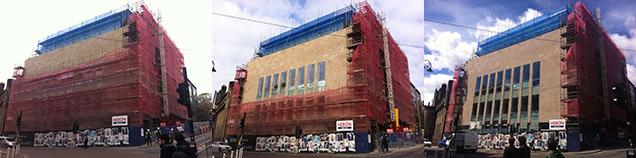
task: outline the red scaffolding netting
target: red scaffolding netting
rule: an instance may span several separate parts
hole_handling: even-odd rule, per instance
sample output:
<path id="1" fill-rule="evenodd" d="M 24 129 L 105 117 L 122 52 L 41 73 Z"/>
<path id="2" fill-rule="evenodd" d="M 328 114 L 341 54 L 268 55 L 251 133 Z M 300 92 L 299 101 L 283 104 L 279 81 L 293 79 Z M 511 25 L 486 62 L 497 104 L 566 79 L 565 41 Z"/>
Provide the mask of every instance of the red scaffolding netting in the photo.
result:
<path id="1" fill-rule="evenodd" d="M 382 28 L 375 14 L 368 4 L 364 2 L 359 5 L 360 11 L 353 16 L 353 23 L 360 23 L 360 28 L 363 33 L 362 37 L 364 42 L 355 48 L 348 74 L 347 87 L 295 96 L 287 96 L 279 94 L 263 101 L 251 102 L 232 106 L 229 112 L 225 135 L 235 135 L 241 133 L 238 123 L 246 111 L 245 128 L 244 135 L 267 135 L 294 134 L 297 126 L 301 127 L 304 134 L 314 134 L 332 132 L 336 132 L 336 120 L 354 120 L 354 131 L 358 132 L 372 130 L 371 124 L 372 120 L 380 124 L 388 123 L 387 112 L 384 71 L 378 67 L 384 65 L 384 61 L 382 37 L 375 35 L 382 34 Z M 400 121 L 410 124 L 414 123 L 413 111 L 407 58 L 389 34 L 391 68 L 393 83 L 395 107 L 399 110 Z M 235 89 L 235 95 L 239 90 Z"/>
<path id="2" fill-rule="evenodd" d="M 600 121 L 604 114 L 604 100 L 603 93 L 607 93 L 608 98 L 614 98 L 611 88 L 617 83 L 621 83 L 621 67 L 625 67 L 625 57 L 611 40 L 605 31 L 596 23 L 595 19 L 583 3 L 579 1 L 574 5 L 574 11 L 568 15 L 566 27 L 569 31 L 562 35 L 575 41 L 569 48 L 561 69 L 561 86 L 566 88 L 567 93 L 562 102 L 562 116 L 566 117 L 583 118 L 593 121 Z M 611 114 L 611 118 L 622 122 L 626 121 L 626 113 L 617 106 L 611 101 L 609 101 L 609 110 Z M 603 88 L 601 58 L 604 54 L 605 60 L 605 69 L 607 78 L 605 90 Z"/>
<path id="3" fill-rule="evenodd" d="M 144 115 L 154 118 L 162 118 L 160 91 L 161 85 L 159 62 L 159 31 L 163 31 L 168 95 L 170 114 L 176 117 L 186 118 L 187 114 L 186 108 L 176 102 L 177 95 L 175 90 L 178 82 L 183 82 L 181 70 L 183 63 L 183 56 L 171 39 L 165 34 L 165 30 L 160 30 L 152 15 L 145 5 L 141 5 L 138 12 L 132 13 L 129 20 L 122 29 L 127 29 L 124 34 L 124 46 L 109 52 L 95 60 L 70 68 L 29 78 L 17 78 L 12 85 L 11 98 L 5 121 L 13 122 L 23 110 L 21 131 L 38 131 L 71 130 L 74 122 L 78 122 L 81 129 L 92 129 L 112 126 L 111 116 L 128 115 L 129 126 L 138 126 L 144 123 Z M 17 127 L 15 123 L 5 124 L 4 132 L 15 131 Z"/>

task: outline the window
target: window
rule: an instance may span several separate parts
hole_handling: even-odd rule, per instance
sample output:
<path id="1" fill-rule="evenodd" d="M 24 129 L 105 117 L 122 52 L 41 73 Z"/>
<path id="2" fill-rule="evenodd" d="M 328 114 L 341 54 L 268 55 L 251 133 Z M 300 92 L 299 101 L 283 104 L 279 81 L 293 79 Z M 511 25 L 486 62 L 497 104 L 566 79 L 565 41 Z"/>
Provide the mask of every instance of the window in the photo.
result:
<path id="1" fill-rule="evenodd" d="M 286 90 L 287 91 L 286 87 L 287 81 L 286 83 L 287 79 L 287 71 L 286 71 L 279 73 L 281 74 L 280 77 L 280 88 L 279 92 L 281 95 L 285 95 Z"/>
<path id="2" fill-rule="evenodd" d="M 504 90 L 508 90 L 510 89 L 511 73 L 511 69 L 507 69 L 506 71 L 505 69 L 505 75 L 504 86 Z"/>
<path id="3" fill-rule="evenodd" d="M 502 111 L 502 116 L 501 120 L 507 120 L 508 109 L 509 103 L 509 99 L 504 99 L 503 102 L 502 109 L 501 113 Z"/>
<path id="4" fill-rule="evenodd" d="M 496 86 L 497 90 L 495 91 L 500 91 L 501 89 L 501 87 L 503 83 L 503 71 L 499 71 L 498 73 L 497 71 L 497 77 L 496 84 L 497 82 Z"/>
<path id="5" fill-rule="evenodd" d="M 529 102 L 528 98 L 529 100 L 528 96 L 523 96 L 521 100 L 521 112 L 523 113 L 528 111 L 528 100 Z"/>
<path id="6" fill-rule="evenodd" d="M 325 74 L 326 62 L 324 61 L 319 63 L 318 64 L 318 68 L 317 68 L 318 73 L 317 80 L 317 90 L 318 92 L 326 90 L 325 89 L 325 78 L 326 78 Z"/>
<path id="7" fill-rule="evenodd" d="M 474 94 L 475 96 L 478 95 L 480 89 L 481 77 L 482 76 L 478 76 L 476 79 L 475 86 L 475 94 Z"/>
<path id="8" fill-rule="evenodd" d="M 488 80 L 488 75 L 485 75 L 481 78 L 483 78 L 482 86 L 481 90 L 482 88 L 482 95 L 486 93 Z"/>
<path id="9" fill-rule="evenodd" d="M 495 73 L 491 73 L 490 75 L 489 88 L 489 93 L 490 93 L 494 92 L 491 90 L 494 88 L 495 84 Z"/>
<path id="10" fill-rule="evenodd" d="M 297 95 L 305 94 L 304 93 L 304 88 L 305 72 L 305 67 L 301 67 L 299 68 L 298 68 L 297 89 Z"/>
<path id="11" fill-rule="evenodd" d="M 257 101 L 260 101 L 262 97 L 263 91 L 263 83 L 264 79 L 262 76 L 260 79 L 259 77 L 258 86 Z"/>
<path id="12" fill-rule="evenodd" d="M 539 95 L 537 94 L 538 95 L 533 95 L 532 98 L 531 107 L 531 111 L 539 111 Z"/>
<path id="13" fill-rule="evenodd" d="M 478 116 L 478 120 L 476 121 L 482 121 L 483 115 L 484 114 L 484 110 L 485 102 L 481 102 L 479 107 Z"/>
<path id="14" fill-rule="evenodd" d="M 471 115 L 471 121 L 475 121 L 477 112 L 478 103 L 473 103 L 473 105 Z"/>
<path id="15" fill-rule="evenodd" d="M 539 94 L 540 90 L 540 65 L 541 65 L 540 61 L 533 63 L 533 70 L 532 87 L 532 94 Z"/>
<path id="16" fill-rule="evenodd" d="M 307 94 L 315 92 L 314 91 L 314 86 L 315 88 L 314 82 L 315 78 L 315 64 L 310 64 L 312 65 L 307 66 Z"/>
<path id="17" fill-rule="evenodd" d="M 269 77 L 268 75 L 265 79 L 265 83 L 264 87 L 265 87 L 264 91 L 264 95 L 263 99 L 265 99 L 269 98 L 271 81 L 271 74 Z"/>
<path id="18" fill-rule="evenodd" d="M 492 110 L 492 102 L 487 102 L 486 110 L 485 119 L 486 122 L 490 121 L 490 117 L 492 113 L 491 114 Z"/>
<path id="19" fill-rule="evenodd" d="M 294 94 L 295 85 L 296 79 L 296 69 L 291 69 L 293 70 L 289 70 L 289 81 L 288 96 L 293 96 Z"/>
<path id="20" fill-rule="evenodd" d="M 529 73 L 530 68 L 530 64 L 527 64 L 523 66 L 523 73 L 522 88 L 528 88 L 529 86 L 529 81 L 528 83 L 530 75 Z"/>
<path id="21" fill-rule="evenodd" d="M 493 121 L 498 121 L 500 109 L 500 100 L 495 100 L 494 104 L 493 115 Z"/>
<path id="22" fill-rule="evenodd" d="M 515 90 L 519 89 L 519 85 L 520 73 L 520 67 L 515 67 L 514 69 L 513 84 L 513 90 Z"/>
<path id="23" fill-rule="evenodd" d="M 513 98 L 512 101 L 511 105 L 512 105 L 511 109 L 511 113 L 515 113 L 515 115 L 518 111 L 518 98 Z"/>
<path id="24" fill-rule="evenodd" d="M 271 96 L 273 96 L 277 94 L 278 90 L 278 80 L 279 74 L 277 73 L 278 74 L 274 74 L 273 77 L 272 85 Z"/>

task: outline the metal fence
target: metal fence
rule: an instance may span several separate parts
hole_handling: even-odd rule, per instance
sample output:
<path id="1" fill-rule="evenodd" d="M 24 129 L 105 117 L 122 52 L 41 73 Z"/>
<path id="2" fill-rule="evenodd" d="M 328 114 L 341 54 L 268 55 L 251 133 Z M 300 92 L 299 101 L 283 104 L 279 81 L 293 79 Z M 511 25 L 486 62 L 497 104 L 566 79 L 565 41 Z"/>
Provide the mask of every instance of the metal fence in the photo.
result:
<path id="1" fill-rule="evenodd" d="M 212 148 L 211 150 L 212 145 L 210 144 L 212 144 L 214 140 L 209 140 L 199 146 L 197 150 L 196 157 L 199 158 L 215 158 L 214 152 Z M 230 151 L 229 155 L 226 155 L 226 153 L 223 153 L 222 157 L 218 157 L 221 158 L 226 158 L 226 156 L 229 156 L 229 158 L 242 158 L 243 156 L 243 148 L 241 148 L 234 150 Z"/>

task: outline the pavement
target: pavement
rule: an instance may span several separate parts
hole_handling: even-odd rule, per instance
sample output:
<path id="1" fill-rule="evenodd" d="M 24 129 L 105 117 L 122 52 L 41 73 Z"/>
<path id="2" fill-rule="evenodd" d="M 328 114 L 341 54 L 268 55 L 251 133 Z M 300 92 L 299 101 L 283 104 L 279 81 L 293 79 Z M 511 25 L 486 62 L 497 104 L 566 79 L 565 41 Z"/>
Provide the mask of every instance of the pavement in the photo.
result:
<path id="1" fill-rule="evenodd" d="M 593 149 L 595 150 L 590 150 L 575 152 L 561 152 L 564 156 L 569 157 L 567 156 L 585 155 L 593 154 L 598 153 L 603 151 L 603 149 Z M 479 149 L 478 152 L 482 152 L 499 153 L 503 153 L 503 150 L 501 149 Z M 548 151 L 541 151 L 533 150 L 531 153 L 531 155 L 545 155 L 550 152 Z"/>
<path id="2" fill-rule="evenodd" d="M 201 144 L 205 142 L 211 138 L 212 131 L 209 131 L 208 132 L 201 134 L 195 136 L 195 141 L 198 143 L 196 144 Z M 150 146 L 148 146 L 145 144 L 140 146 L 132 147 L 135 149 L 145 149 L 154 148 L 158 148 L 159 144 L 155 141 L 156 142 L 152 142 Z M 190 140 L 188 136 L 186 139 L 186 141 L 188 141 Z M 173 143 L 176 143 L 176 141 L 173 141 Z"/>
<path id="3" fill-rule="evenodd" d="M 320 152 L 316 153 L 308 152 L 297 153 L 281 152 L 268 152 L 248 151 L 244 151 L 245 153 L 264 154 L 270 154 L 291 155 L 312 155 L 330 157 L 328 156 L 343 157 L 385 157 L 402 150 L 409 150 L 419 148 L 424 148 L 423 144 L 416 144 L 416 145 L 405 147 L 389 148 L 389 150 L 390 151 L 381 153 L 377 149 L 371 152 L 367 153 L 356 153 L 352 152 L 340 153 L 334 153 Z"/>

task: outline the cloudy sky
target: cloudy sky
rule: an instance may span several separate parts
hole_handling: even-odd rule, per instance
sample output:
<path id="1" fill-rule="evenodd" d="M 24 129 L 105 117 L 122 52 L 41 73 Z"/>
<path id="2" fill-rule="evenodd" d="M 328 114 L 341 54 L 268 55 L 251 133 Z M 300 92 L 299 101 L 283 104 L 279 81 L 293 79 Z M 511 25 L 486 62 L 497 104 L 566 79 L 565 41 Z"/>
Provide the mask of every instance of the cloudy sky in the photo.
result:
<path id="1" fill-rule="evenodd" d="M 185 1 L 147 0 L 145 2 L 152 11 L 160 10 L 163 16 L 163 24 L 169 35 L 185 55 L 185 61 L 189 77 L 198 88 L 199 93 L 216 91 L 222 85 L 233 79 L 236 66 L 250 61 L 260 41 L 289 30 L 281 27 L 215 15 L 212 13 L 217 13 L 288 26 L 297 26 L 334 11 L 359 0 L 240 0 L 233 1 L 217 0 L 189 0 Z M 390 32 L 408 57 L 411 80 L 421 92 L 425 101 L 431 100 L 434 88 L 451 79 L 452 71 L 455 65 L 465 62 L 471 55 L 479 39 L 490 34 L 475 30 L 424 21 L 426 19 L 466 26 L 500 31 L 547 12 L 565 4 L 565 0 L 525 0 L 510 2 L 506 1 L 442 0 L 369 0 L 368 2 L 377 13 L 384 8 L 387 18 L 387 24 Z M 12 75 L 13 67 L 22 63 L 33 54 L 39 40 L 49 35 L 116 8 L 134 1 L 128 0 L 115 0 L 85 1 L 81 0 L 37 1 L 0 1 L 0 44 L 2 57 L 0 64 L 0 81 L 3 82 Z M 633 10 L 636 6 L 633 0 L 611 0 L 603 3 L 587 0 L 583 2 L 590 8 L 601 7 L 604 19 L 603 24 L 607 31 L 621 48 L 636 50 L 636 14 Z M 630 78 L 636 78 L 635 64 L 636 52 L 624 51 L 628 58 Z M 423 68 L 425 59 L 432 62 L 434 73 L 425 72 Z M 215 60 L 217 73 L 211 74 L 211 60 Z"/>

